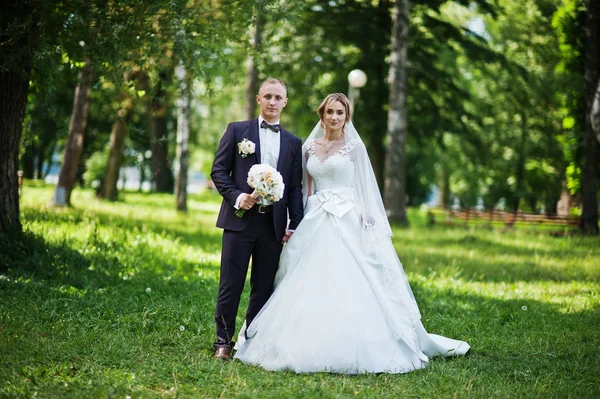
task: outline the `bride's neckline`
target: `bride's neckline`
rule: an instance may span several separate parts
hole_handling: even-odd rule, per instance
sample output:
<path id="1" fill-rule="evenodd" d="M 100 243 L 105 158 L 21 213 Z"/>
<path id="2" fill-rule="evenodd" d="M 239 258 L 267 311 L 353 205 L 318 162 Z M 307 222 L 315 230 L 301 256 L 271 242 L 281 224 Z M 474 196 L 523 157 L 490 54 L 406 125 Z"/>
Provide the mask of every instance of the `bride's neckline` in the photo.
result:
<path id="1" fill-rule="evenodd" d="M 323 149 L 325 154 L 329 154 L 330 151 L 340 143 L 344 143 L 345 145 L 345 139 L 343 135 L 339 135 L 341 136 L 339 137 L 334 140 L 328 140 L 324 137 L 321 137 L 315 140 L 318 144 L 322 146 Z"/>
<path id="2" fill-rule="evenodd" d="M 343 141 L 345 143 L 332 152 L 321 154 L 326 156 L 322 160 L 317 153 L 317 144 L 322 145 L 324 144 L 316 141 L 319 139 L 314 139 L 310 146 L 312 154 L 311 155 L 318 160 L 320 164 L 322 164 L 329 159 L 337 155 L 343 155 L 343 150 L 349 143 L 345 142 L 345 139 L 336 141 L 339 142 Z"/>

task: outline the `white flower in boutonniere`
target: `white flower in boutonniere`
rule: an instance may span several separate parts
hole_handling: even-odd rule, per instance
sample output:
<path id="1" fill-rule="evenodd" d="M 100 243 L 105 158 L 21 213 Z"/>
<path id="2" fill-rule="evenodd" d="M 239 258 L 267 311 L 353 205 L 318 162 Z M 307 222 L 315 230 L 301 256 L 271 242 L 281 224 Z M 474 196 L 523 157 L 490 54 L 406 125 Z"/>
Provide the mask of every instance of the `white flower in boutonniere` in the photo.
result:
<path id="1" fill-rule="evenodd" d="M 254 143 L 246 138 L 245 137 L 242 141 L 237 144 L 239 154 L 244 158 L 251 154 L 255 154 L 255 143 Z"/>

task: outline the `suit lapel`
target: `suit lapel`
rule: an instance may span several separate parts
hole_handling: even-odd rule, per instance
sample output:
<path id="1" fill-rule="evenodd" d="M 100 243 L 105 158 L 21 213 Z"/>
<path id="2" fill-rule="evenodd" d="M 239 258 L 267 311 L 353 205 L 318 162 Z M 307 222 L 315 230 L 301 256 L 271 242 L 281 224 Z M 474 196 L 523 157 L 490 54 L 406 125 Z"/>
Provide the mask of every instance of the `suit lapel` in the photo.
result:
<path id="1" fill-rule="evenodd" d="M 283 157 L 284 159 L 284 154 L 287 154 L 288 146 L 288 132 L 286 131 L 282 128 L 280 132 L 280 147 L 277 165 L 277 170 L 280 170 L 282 165 Z"/>
<path id="2" fill-rule="evenodd" d="M 261 152 L 260 137 L 258 129 L 258 118 L 249 121 L 250 125 L 250 136 L 249 140 L 251 140 L 254 144 L 255 142 L 255 154 L 257 158 L 256 163 L 260 163 L 262 158 L 261 157 Z"/>

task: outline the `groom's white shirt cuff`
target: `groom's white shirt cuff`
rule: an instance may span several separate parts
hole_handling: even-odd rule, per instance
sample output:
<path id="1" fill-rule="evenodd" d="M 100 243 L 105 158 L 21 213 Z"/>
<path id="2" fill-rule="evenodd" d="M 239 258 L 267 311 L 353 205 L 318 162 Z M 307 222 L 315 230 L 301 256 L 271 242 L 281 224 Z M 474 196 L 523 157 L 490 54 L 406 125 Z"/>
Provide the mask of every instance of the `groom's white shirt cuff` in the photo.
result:
<path id="1" fill-rule="evenodd" d="M 234 207 L 236 210 L 240 209 L 240 203 L 242 198 L 244 194 L 245 193 L 243 193 L 238 196 L 234 205 Z"/>

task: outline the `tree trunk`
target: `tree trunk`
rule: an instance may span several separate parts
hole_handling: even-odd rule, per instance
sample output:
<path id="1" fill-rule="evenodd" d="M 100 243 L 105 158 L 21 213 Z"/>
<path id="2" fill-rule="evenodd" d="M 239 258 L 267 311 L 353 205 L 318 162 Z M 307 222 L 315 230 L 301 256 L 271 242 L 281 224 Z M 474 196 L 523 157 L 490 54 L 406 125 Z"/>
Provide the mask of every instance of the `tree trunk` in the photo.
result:
<path id="1" fill-rule="evenodd" d="M 31 57 L 34 52 L 39 32 L 40 13 L 36 11 L 36 3 L 28 1 L 11 1 L 3 2 L 0 35 L 0 52 L 3 68 L 0 68 L 0 233 L 19 234 L 23 231 L 20 221 L 18 172 L 20 147 L 27 102 L 30 76 L 32 69 Z M 15 25 L 17 29 L 6 28 L 9 23 Z"/>
<path id="2" fill-rule="evenodd" d="M 152 156 L 151 160 L 152 184 L 155 191 L 165 193 L 173 193 L 174 178 L 168 155 L 167 120 L 167 89 L 172 70 L 163 69 L 159 73 L 159 79 L 150 103 L 151 127 L 151 148 Z"/>
<path id="3" fill-rule="evenodd" d="M 246 89 L 246 119 L 250 120 L 256 118 L 256 111 L 257 107 L 256 96 L 258 93 L 258 70 L 255 63 L 252 55 L 248 55 L 246 62 L 246 69 L 247 73 L 246 82 L 247 82 Z"/>
<path id="4" fill-rule="evenodd" d="M 596 135 L 598 141 L 600 142 L 600 79 L 599 77 L 596 87 L 592 106 L 590 120 L 591 120 L 592 128 Z"/>
<path id="5" fill-rule="evenodd" d="M 177 148 L 176 171 L 175 191 L 176 205 L 176 211 L 187 212 L 187 197 L 188 165 L 189 120 L 190 106 L 189 108 L 190 96 L 190 87 L 188 83 L 188 79 L 184 65 L 180 64 L 177 69 L 177 73 L 179 80 L 179 93 L 177 127 Z"/>
<path id="6" fill-rule="evenodd" d="M 386 152 L 385 142 L 388 128 L 387 123 L 388 110 L 386 110 L 389 97 L 388 93 L 389 87 L 386 81 L 388 70 L 388 65 L 386 58 L 389 52 L 389 46 L 385 41 L 381 41 L 372 45 L 370 52 L 371 56 L 369 61 L 373 68 L 375 78 L 370 80 L 371 84 L 369 86 L 373 87 L 375 95 L 369 96 L 369 106 L 364 100 L 361 105 L 359 111 L 368 122 L 370 129 L 369 151 L 372 164 L 378 185 L 383 197 L 385 186 L 385 174 Z M 379 0 L 377 17 L 373 23 L 384 30 L 386 26 L 391 26 L 389 11 L 389 1 L 383 0 Z M 364 112 L 368 110 L 368 115 Z"/>
<path id="7" fill-rule="evenodd" d="M 142 192 L 143 190 L 143 186 L 146 179 L 144 163 L 143 162 L 139 162 L 138 167 L 139 167 L 140 179 L 138 188 L 138 192 Z"/>
<path id="8" fill-rule="evenodd" d="M 21 162 L 23 174 L 24 179 L 35 179 L 35 161 L 37 149 L 37 145 L 31 144 L 26 146 L 25 151 L 21 158 Z"/>
<path id="9" fill-rule="evenodd" d="M 389 75 L 390 95 L 388 118 L 388 132 L 387 136 L 388 146 L 386 157 L 385 180 L 385 203 L 390 220 L 408 227 L 408 220 L 406 214 L 406 171 L 405 146 L 407 134 L 406 85 L 407 52 L 409 23 L 409 0 L 397 0 L 394 5 L 392 21 L 392 38 L 391 59 Z"/>
<path id="10" fill-rule="evenodd" d="M 68 137 L 63 156 L 62 164 L 59 174 L 58 183 L 54 193 L 53 202 L 55 206 L 61 206 L 70 205 L 71 193 L 74 187 L 76 180 L 78 167 L 83 147 L 84 136 L 86 128 L 90 102 L 91 83 L 93 70 L 89 59 L 87 59 L 85 65 L 78 75 L 78 84 L 75 90 L 74 99 Z"/>
<path id="11" fill-rule="evenodd" d="M 376 179 L 382 195 L 384 195 L 385 184 L 386 151 L 384 145 L 384 138 L 386 126 L 382 126 L 382 130 L 377 130 L 372 133 L 372 139 L 369 147 L 370 153 L 370 158 Z M 378 124 L 378 122 L 374 122 L 374 124 Z"/>
<path id="12" fill-rule="evenodd" d="M 18 181 L 18 161 L 23 122 L 25 114 L 28 93 L 30 68 L 27 68 L 28 61 L 23 67 L 24 71 L 0 71 L 0 129 L 0 178 L 0 233 L 19 233 L 23 230 L 20 221 Z"/>
<path id="13" fill-rule="evenodd" d="M 558 198 L 551 198 L 547 197 L 544 202 L 544 207 L 546 215 L 551 216 L 557 216 L 557 212 Z"/>
<path id="14" fill-rule="evenodd" d="M 443 159 L 441 163 L 440 180 L 440 202 L 439 206 L 449 210 L 450 204 L 450 175 L 448 172 L 448 168 Z"/>
<path id="15" fill-rule="evenodd" d="M 521 115 L 521 133 L 520 144 L 517 148 L 518 152 L 516 169 L 515 174 L 515 190 L 513 194 L 513 202 L 511 207 L 514 212 L 518 212 L 520 201 L 523 195 L 523 189 L 526 155 L 526 149 L 528 129 L 527 125 L 528 121 L 527 115 L 523 112 Z"/>
<path id="16" fill-rule="evenodd" d="M 128 125 L 132 117 L 133 105 L 133 100 L 125 91 L 121 93 L 121 101 L 120 108 L 117 113 L 117 117 L 113 125 L 111 132 L 110 145 L 108 158 L 103 180 L 99 196 L 114 202 L 118 197 L 118 192 L 117 185 L 119 173 L 123 158 L 123 154 L 128 127 Z"/>
<path id="17" fill-rule="evenodd" d="M 585 89 L 585 120 L 583 136 L 583 162 L 582 203 L 583 207 L 581 228 L 584 234 L 598 234 L 597 178 L 596 174 L 598 141 L 592 125 L 592 110 L 596 89 L 600 74 L 600 5 L 597 0 L 585 0 L 586 20 L 584 32 L 584 71 Z"/>
<path id="18" fill-rule="evenodd" d="M 247 76 L 246 81 L 246 119 L 250 120 L 256 118 L 256 110 L 257 106 L 256 97 L 259 87 L 259 75 L 255 59 L 256 54 L 260 53 L 262 45 L 262 33 L 264 25 L 264 15 L 258 7 L 255 12 L 255 24 L 253 30 L 252 50 L 251 51 L 247 58 L 246 65 Z"/>
<path id="19" fill-rule="evenodd" d="M 562 183 L 562 190 L 560 195 L 560 199 L 558 201 L 556 205 L 556 216 L 568 216 L 570 209 L 572 206 L 572 198 L 567 187 L 567 182 L 563 180 Z"/>

